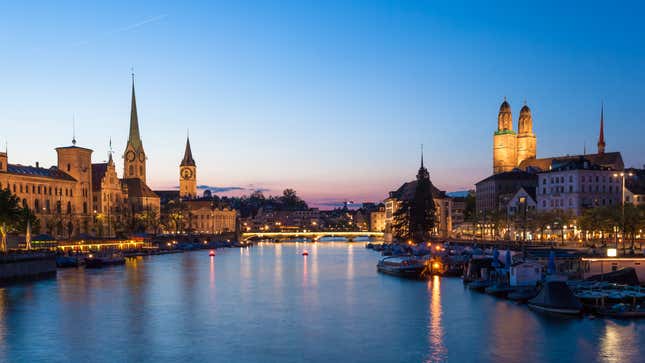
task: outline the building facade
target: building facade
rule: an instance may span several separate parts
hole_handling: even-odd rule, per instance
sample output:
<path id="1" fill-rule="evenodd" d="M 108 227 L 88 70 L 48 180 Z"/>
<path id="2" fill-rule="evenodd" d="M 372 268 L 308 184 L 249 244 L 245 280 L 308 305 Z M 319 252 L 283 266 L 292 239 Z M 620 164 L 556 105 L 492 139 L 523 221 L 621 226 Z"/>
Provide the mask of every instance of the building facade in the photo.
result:
<path id="1" fill-rule="evenodd" d="M 0 187 L 7 188 L 21 200 L 23 206 L 29 208 L 40 221 L 40 231 L 59 238 L 68 238 L 85 234 L 105 236 L 113 236 L 116 230 L 109 228 L 124 219 L 133 218 L 136 213 L 148 211 L 158 219 L 159 199 L 145 183 L 146 158 L 140 137 L 133 81 L 130 126 L 130 133 L 124 156 L 124 179 L 118 179 L 111 153 L 107 163 L 91 163 L 93 150 L 77 146 L 75 136 L 70 146 L 56 148 L 58 165 L 43 169 L 37 162 L 35 166 L 10 164 L 7 152 L 0 153 Z M 111 229 L 109 233 L 99 233 L 99 224 Z"/>
<path id="2" fill-rule="evenodd" d="M 377 232 L 384 232 L 386 225 L 386 218 L 385 205 L 379 206 L 378 210 L 370 212 L 370 231 Z"/>
<path id="3" fill-rule="evenodd" d="M 539 186 L 537 190 L 537 208 L 539 212 L 559 210 L 577 216 L 582 214 L 585 209 L 596 207 L 617 205 L 621 203 L 622 187 L 622 180 L 615 175 L 616 171 L 594 164 L 588 159 L 582 157 L 576 160 L 566 163 L 539 174 Z"/>
<path id="4" fill-rule="evenodd" d="M 197 194 L 197 167 L 193 157 L 189 138 L 187 138 L 183 157 L 179 165 L 179 190 L 160 191 L 156 192 L 162 200 L 162 220 L 166 221 L 165 233 L 183 233 L 218 234 L 236 231 L 238 212 L 226 206 L 219 204 L 210 196 L 210 192 L 200 198 Z"/>
<path id="5" fill-rule="evenodd" d="M 512 171 L 495 174 L 476 183 L 476 213 L 479 215 L 495 211 L 505 210 L 508 203 L 521 187 L 528 191 L 535 190 L 538 182 L 536 174 L 515 170 Z"/>

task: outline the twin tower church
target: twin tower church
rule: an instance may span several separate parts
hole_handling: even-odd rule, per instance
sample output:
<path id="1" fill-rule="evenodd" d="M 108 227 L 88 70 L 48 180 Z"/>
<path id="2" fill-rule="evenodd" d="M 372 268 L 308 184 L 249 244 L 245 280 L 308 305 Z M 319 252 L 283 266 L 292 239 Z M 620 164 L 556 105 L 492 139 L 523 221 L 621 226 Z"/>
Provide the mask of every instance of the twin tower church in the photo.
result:
<path id="1" fill-rule="evenodd" d="M 605 152 L 604 123 L 604 111 L 601 107 L 600 124 L 600 130 L 598 138 L 596 153 L 587 154 L 586 149 L 583 155 L 573 155 L 545 158 L 538 158 L 536 149 L 537 139 L 533 129 L 533 120 L 530 108 L 525 104 L 520 110 L 517 133 L 513 128 L 513 119 L 510 105 L 505 98 L 500 107 L 498 115 L 498 126 L 493 139 L 493 174 L 506 173 L 514 170 L 531 171 L 548 171 L 554 163 L 569 161 L 583 157 L 602 167 L 620 170 L 624 167 L 621 156 L 619 152 Z"/>

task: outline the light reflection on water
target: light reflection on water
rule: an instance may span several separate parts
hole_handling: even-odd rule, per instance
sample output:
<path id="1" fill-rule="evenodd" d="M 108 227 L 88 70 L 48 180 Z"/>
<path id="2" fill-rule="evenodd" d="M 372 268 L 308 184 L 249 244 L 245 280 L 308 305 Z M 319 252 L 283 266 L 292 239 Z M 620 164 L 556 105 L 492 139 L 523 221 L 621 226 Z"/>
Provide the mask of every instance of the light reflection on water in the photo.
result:
<path id="1" fill-rule="evenodd" d="M 518 362 L 637 362 L 645 352 L 645 326 L 642 322 L 547 318 L 518 305 L 466 290 L 459 279 L 434 277 L 428 282 L 403 280 L 377 273 L 375 267 L 379 255 L 363 248 L 363 243 L 320 242 L 316 243 L 261 244 L 253 248 L 217 250 L 217 257 L 209 258 L 207 250 L 180 254 L 129 259 L 126 265 L 98 270 L 60 270 L 58 278 L 0 288 L 0 362 L 60 361 L 131 362 L 219 361 L 226 362 Z M 304 247 L 311 253 L 306 257 L 300 255 Z"/>

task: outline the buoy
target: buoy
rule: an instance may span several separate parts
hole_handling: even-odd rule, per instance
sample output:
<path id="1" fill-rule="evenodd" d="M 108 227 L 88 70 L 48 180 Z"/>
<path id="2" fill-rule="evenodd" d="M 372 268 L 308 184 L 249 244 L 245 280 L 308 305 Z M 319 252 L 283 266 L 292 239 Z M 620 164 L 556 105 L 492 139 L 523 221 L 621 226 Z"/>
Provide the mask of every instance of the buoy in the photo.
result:
<path id="1" fill-rule="evenodd" d="M 214 257 L 216 254 L 217 253 L 213 250 L 210 250 L 209 255 L 210 257 Z"/>
<path id="2" fill-rule="evenodd" d="M 303 256 L 308 256 L 309 254 L 307 250 L 304 250 L 302 253 Z"/>

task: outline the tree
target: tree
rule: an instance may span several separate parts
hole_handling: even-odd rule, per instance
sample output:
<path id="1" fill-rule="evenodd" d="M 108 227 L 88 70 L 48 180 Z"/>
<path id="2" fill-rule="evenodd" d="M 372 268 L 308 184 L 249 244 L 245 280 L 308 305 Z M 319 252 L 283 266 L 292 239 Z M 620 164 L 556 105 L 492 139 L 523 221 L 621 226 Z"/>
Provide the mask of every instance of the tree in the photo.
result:
<path id="1" fill-rule="evenodd" d="M 19 205 L 19 198 L 11 193 L 8 189 L 0 190 L 0 228 L 1 240 L 0 249 L 3 253 L 7 251 L 7 244 L 6 237 L 9 232 L 19 223 L 21 212 Z"/>
<path id="2" fill-rule="evenodd" d="M 309 209 L 307 205 L 302 199 L 300 199 L 297 195 L 295 190 L 291 189 L 285 189 L 282 196 L 280 197 L 278 201 L 280 205 L 280 209 L 288 211 L 303 210 Z"/>
<path id="3" fill-rule="evenodd" d="M 27 225 L 30 224 L 31 231 L 34 235 L 40 233 L 40 221 L 30 209 L 23 207 L 20 213 L 20 216 L 17 222 L 16 226 L 16 230 L 22 233 L 26 233 Z"/>

